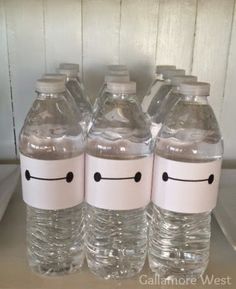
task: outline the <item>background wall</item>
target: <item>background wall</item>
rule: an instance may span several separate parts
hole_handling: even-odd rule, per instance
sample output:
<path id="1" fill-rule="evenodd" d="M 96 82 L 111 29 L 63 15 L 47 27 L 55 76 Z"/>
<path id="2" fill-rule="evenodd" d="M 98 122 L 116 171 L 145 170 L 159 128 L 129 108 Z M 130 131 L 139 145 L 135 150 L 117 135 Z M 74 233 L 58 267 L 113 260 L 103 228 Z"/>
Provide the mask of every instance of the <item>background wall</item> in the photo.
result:
<path id="1" fill-rule="evenodd" d="M 85 85 L 91 98 L 94 99 L 103 80 L 106 64 L 127 64 L 131 72 L 132 78 L 138 82 L 139 97 L 141 99 L 151 80 L 155 64 L 175 64 L 180 68 L 184 68 L 187 72 L 198 76 L 200 80 L 209 81 L 212 85 L 210 101 L 220 123 L 225 141 L 225 159 L 236 161 L 236 131 L 235 127 L 236 117 L 236 9 L 235 0 L 58 0 L 0 0 L 0 160 L 16 159 L 18 136 L 25 116 L 35 97 L 34 90 L 35 81 L 43 72 L 54 72 L 60 62 L 78 62 L 81 66 L 81 71 Z"/>

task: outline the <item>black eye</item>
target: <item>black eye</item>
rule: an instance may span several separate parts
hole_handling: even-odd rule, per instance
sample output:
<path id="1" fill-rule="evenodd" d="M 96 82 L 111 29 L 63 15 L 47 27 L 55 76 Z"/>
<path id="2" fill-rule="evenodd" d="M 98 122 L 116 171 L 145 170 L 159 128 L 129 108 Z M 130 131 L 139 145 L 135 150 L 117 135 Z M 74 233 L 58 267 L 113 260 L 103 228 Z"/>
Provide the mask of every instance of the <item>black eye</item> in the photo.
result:
<path id="1" fill-rule="evenodd" d="M 164 182 L 168 181 L 168 177 L 169 179 L 167 172 L 164 172 L 162 176 L 163 181 L 166 181 Z"/>
<path id="2" fill-rule="evenodd" d="M 25 178 L 29 181 L 31 177 L 30 174 L 29 170 L 26 170 L 25 173 Z"/>
<path id="3" fill-rule="evenodd" d="M 101 179 L 102 178 L 100 173 L 98 172 L 97 171 L 94 175 L 94 180 L 97 182 L 99 182 Z"/>
<path id="4" fill-rule="evenodd" d="M 214 176 L 215 175 L 211 174 L 208 179 L 208 183 L 211 184 L 212 184 L 214 180 Z"/>
<path id="5" fill-rule="evenodd" d="M 135 182 L 139 182 L 141 180 L 142 174 L 139 172 L 137 172 L 134 177 Z"/>
<path id="6" fill-rule="evenodd" d="M 74 177 L 74 176 L 72 172 L 68 172 L 66 176 L 66 182 L 68 183 L 72 182 L 72 181 Z"/>

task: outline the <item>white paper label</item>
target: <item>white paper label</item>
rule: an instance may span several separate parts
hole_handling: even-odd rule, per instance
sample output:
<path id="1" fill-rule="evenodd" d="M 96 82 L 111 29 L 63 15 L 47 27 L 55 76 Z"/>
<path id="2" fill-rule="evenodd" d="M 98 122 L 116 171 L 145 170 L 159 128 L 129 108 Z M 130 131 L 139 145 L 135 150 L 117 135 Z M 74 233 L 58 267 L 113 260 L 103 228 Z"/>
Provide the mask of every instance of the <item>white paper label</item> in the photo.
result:
<path id="1" fill-rule="evenodd" d="M 176 212 L 185 213 L 198 213 L 210 211 L 216 206 L 221 167 L 221 160 L 204 163 L 190 163 L 174 161 L 156 156 L 154 163 L 153 181 L 152 200 L 154 204 L 164 209 Z"/>
<path id="2" fill-rule="evenodd" d="M 29 205 L 36 208 L 42 209 L 55 210 L 69 208 L 80 204 L 84 198 L 84 154 L 74 158 L 59 160 L 40 160 L 27 157 L 21 154 L 20 156 L 21 164 L 23 199 Z"/>
<path id="3" fill-rule="evenodd" d="M 151 195 L 152 170 L 153 162 L 153 156 L 144 157 L 139 159 L 125 160 L 113 160 L 94 157 L 90 155 L 86 155 L 85 200 L 91 205 L 99 208 L 115 210 L 126 210 L 144 207 L 149 203 Z"/>

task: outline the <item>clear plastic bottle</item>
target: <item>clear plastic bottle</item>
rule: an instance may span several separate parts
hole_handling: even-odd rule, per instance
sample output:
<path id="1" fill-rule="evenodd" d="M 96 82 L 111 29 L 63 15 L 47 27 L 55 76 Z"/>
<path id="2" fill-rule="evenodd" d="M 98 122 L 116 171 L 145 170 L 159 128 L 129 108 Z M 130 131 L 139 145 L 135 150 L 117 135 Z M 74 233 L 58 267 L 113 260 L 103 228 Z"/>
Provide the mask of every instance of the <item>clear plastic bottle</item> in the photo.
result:
<path id="1" fill-rule="evenodd" d="M 147 92 L 142 101 L 142 108 L 144 112 L 147 112 L 148 109 L 152 100 L 155 96 L 156 94 L 165 83 L 164 79 L 163 78 L 163 72 L 167 70 L 175 70 L 176 68 L 176 66 L 172 65 L 157 65 L 155 71 L 154 78 L 149 88 L 148 88 Z"/>
<path id="2" fill-rule="evenodd" d="M 153 205 L 153 215 L 149 230 L 149 264 L 152 271 L 165 278 L 197 278 L 204 273 L 208 263 L 210 240 L 210 225 L 211 211 L 216 205 L 223 147 L 220 131 L 213 111 L 208 103 L 207 96 L 209 95 L 210 85 L 206 83 L 180 83 L 180 91 L 182 97 L 167 116 L 157 137 L 155 160 L 154 165 L 152 199 Z"/>
<path id="3" fill-rule="evenodd" d="M 66 83 L 66 87 L 74 99 L 77 105 L 78 110 L 79 110 L 82 117 L 81 125 L 83 129 L 86 133 L 87 127 L 91 118 L 92 112 L 92 107 L 90 102 L 85 92 L 78 75 L 79 74 L 78 65 L 78 64 L 69 64 L 63 63 L 65 64 L 61 64 L 59 70 L 60 74 L 63 74 L 67 76 Z"/>
<path id="4" fill-rule="evenodd" d="M 152 152 L 153 148 L 150 128 L 140 106 L 135 99 L 136 86 L 134 82 L 126 83 L 108 83 L 107 91 L 109 95 L 94 120 L 88 135 L 86 162 L 86 181 L 85 179 L 87 208 L 86 235 L 86 243 L 88 268 L 96 275 L 108 279 L 115 279 L 132 277 L 141 271 L 145 261 L 147 245 L 147 222 L 145 208 L 149 202 L 151 190 L 152 167 L 153 159 Z"/>
<path id="5" fill-rule="evenodd" d="M 151 127 L 153 138 L 156 139 L 156 137 L 163 123 L 165 118 L 170 111 L 173 106 L 180 100 L 181 96 L 179 92 L 179 85 L 184 82 L 190 82 L 197 81 L 197 77 L 195 76 L 188 75 L 184 75 L 182 76 L 175 76 L 171 77 L 170 82 L 172 86 L 171 90 L 169 92 L 162 100 L 162 101 L 158 102 L 158 106 L 157 113 L 150 118 L 149 119 L 151 123 Z M 153 206 L 151 201 L 147 209 L 147 214 L 148 222 L 150 223 L 152 216 L 152 210 Z"/>
<path id="6" fill-rule="evenodd" d="M 120 74 L 116 75 L 114 74 L 110 74 L 105 76 L 104 83 L 102 87 L 99 92 L 98 96 L 95 101 L 93 108 L 93 115 L 95 116 L 97 112 L 103 104 L 105 100 L 107 95 L 106 93 L 107 87 L 107 83 L 110 82 L 115 82 L 119 83 L 124 82 L 129 82 L 130 80 L 129 74 Z"/>
<path id="7" fill-rule="evenodd" d="M 65 94 L 65 98 L 67 101 L 70 108 L 74 113 L 77 117 L 78 119 L 78 123 L 81 123 L 83 118 L 72 95 L 70 93 L 66 87 Z M 41 78 L 46 79 L 56 79 L 63 80 L 66 84 L 66 78 L 67 78 L 65 74 L 53 73 L 48 73 L 41 76 L 43 77 Z"/>
<path id="8" fill-rule="evenodd" d="M 155 107 L 155 113 L 153 108 L 151 113 L 149 114 L 150 120 L 152 124 L 151 127 L 153 137 L 156 138 L 157 135 L 159 131 L 166 116 L 170 110 L 177 102 L 181 97 L 181 95 L 179 92 L 179 85 L 184 82 L 192 82 L 197 81 L 197 76 L 187 75 L 178 76 L 174 75 L 175 76 L 168 76 L 169 78 L 169 82 L 171 86 L 171 88 L 167 94 L 162 98 L 162 97 L 156 102 Z M 148 110 L 151 111 L 151 108 Z"/>
<path id="9" fill-rule="evenodd" d="M 84 178 L 84 156 L 85 142 L 82 128 L 78 123 L 76 117 L 65 98 L 65 84 L 63 80 L 53 79 L 42 79 L 37 81 L 36 86 L 37 97 L 32 106 L 26 118 L 19 137 L 19 144 L 21 164 L 23 197 L 27 207 L 27 248 L 29 264 L 32 270 L 43 275 L 56 275 L 72 273 L 81 268 L 84 260 L 84 233 L 83 210 Z"/>
<path id="10" fill-rule="evenodd" d="M 171 78 L 174 76 L 181 76 L 185 74 L 185 71 L 181 69 L 170 69 L 168 70 L 164 70 L 162 73 L 163 80 L 161 81 L 157 80 L 157 82 L 152 86 L 151 91 L 152 99 L 148 108 L 147 113 L 147 114 L 151 121 L 154 116 L 162 114 L 161 113 L 161 105 L 165 98 L 171 90 L 172 89 Z M 156 122 L 152 122 L 152 123 L 151 129 L 154 140 L 156 138 L 157 134 L 160 129 L 160 124 Z"/>

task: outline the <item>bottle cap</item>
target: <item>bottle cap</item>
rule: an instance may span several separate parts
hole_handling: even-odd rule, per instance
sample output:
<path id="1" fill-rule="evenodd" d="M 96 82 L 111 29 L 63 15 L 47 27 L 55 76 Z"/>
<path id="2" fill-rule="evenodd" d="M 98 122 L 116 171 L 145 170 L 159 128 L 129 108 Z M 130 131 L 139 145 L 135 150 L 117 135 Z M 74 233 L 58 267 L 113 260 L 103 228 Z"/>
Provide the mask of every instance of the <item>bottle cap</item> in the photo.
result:
<path id="1" fill-rule="evenodd" d="M 114 75 L 108 74 L 110 75 L 106 75 L 105 78 L 105 83 L 114 82 L 118 83 L 122 82 L 120 83 L 125 82 L 129 82 L 130 80 L 129 75 Z"/>
<path id="2" fill-rule="evenodd" d="M 163 78 L 164 79 L 170 79 L 174 76 L 181 76 L 185 75 L 185 70 L 181 69 L 168 69 L 170 70 L 166 70 L 162 72 Z"/>
<path id="3" fill-rule="evenodd" d="M 55 79 L 64 80 L 62 81 L 66 82 L 66 75 L 64 74 L 48 73 L 46 74 L 45 74 L 41 77 L 44 79 Z"/>
<path id="4" fill-rule="evenodd" d="M 59 69 L 70 69 L 77 70 L 79 73 L 80 69 L 79 64 L 73 63 L 62 63 L 59 65 Z"/>
<path id="5" fill-rule="evenodd" d="M 162 74 L 163 71 L 171 69 L 176 69 L 176 66 L 174 65 L 157 65 L 156 68 L 156 74 Z"/>
<path id="6" fill-rule="evenodd" d="M 109 70 L 108 73 L 110 75 L 128 75 L 129 77 L 129 71 L 127 70 Z"/>
<path id="7" fill-rule="evenodd" d="M 108 82 L 107 85 L 107 91 L 111 93 L 118 94 L 135 94 L 136 92 L 136 82 L 131 82 L 132 81 L 128 82 L 119 83 L 115 82 Z"/>
<path id="8" fill-rule="evenodd" d="M 185 83 L 181 83 L 179 87 L 179 92 L 184 95 L 197 96 L 209 96 L 210 92 L 210 85 L 209 83 L 201 82 L 187 82 L 189 83 L 183 82 Z"/>
<path id="9" fill-rule="evenodd" d="M 51 94 L 56 93 L 60 93 L 65 91 L 65 84 L 64 80 L 54 79 L 47 79 L 41 78 L 43 79 L 38 79 L 36 83 L 36 91 L 40 93 Z"/>
<path id="10" fill-rule="evenodd" d="M 76 78 L 78 75 L 78 70 L 75 68 L 60 68 L 59 70 L 60 74 L 63 74 L 67 76 L 68 77 Z"/>
<path id="11" fill-rule="evenodd" d="M 126 70 L 127 71 L 128 70 L 126 65 L 120 65 L 116 64 L 118 65 L 108 65 L 107 67 L 109 71 L 112 70 L 112 71 L 119 70 Z"/>
<path id="12" fill-rule="evenodd" d="M 174 76 L 170 78 L 171 82 L 172 85 L 175 86 L 179 86 L 181 83 L 186 82 L 197 82 L 197 78 L 196 76 L 188 75 L 184 75 L 182 76 Z"/>

